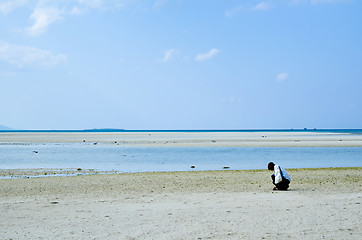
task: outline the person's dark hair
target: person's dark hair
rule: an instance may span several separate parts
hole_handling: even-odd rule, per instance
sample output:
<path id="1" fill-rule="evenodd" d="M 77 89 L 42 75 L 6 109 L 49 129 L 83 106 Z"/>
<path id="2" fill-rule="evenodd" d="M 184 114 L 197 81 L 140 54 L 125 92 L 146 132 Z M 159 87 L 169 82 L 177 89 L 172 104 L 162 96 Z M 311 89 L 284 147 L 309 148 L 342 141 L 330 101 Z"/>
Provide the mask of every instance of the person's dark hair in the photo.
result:
<path id="1" fill-rule="evenodd" d="M 269 162 L 268 165 L 268 170 L 274 170 L 274 168 L 275 164 L 273 162 Z"/>

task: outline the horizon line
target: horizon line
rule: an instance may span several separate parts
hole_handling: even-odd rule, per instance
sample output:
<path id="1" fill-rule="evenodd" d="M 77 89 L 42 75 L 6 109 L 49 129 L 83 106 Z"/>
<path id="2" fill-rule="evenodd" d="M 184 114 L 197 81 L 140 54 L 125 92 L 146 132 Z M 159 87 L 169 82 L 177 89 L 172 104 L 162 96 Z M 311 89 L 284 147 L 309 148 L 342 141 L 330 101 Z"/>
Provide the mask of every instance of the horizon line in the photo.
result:
<path id="1" fill-rule="evenodd" d="M 330 131 L 336 132 L 343 131 L 361 131 L 362 133 L 362 128 L 269 128 L 271 129 L 265 128 L 261 128 L 239 129 L 132 129 L 110 128 L 94 128 L 92 129 L 6 129 L 0 130 L 0 132 L 251 132 L 274 131 L 278 132 L 287 131 L 323 131 L 321 132 Z"/>

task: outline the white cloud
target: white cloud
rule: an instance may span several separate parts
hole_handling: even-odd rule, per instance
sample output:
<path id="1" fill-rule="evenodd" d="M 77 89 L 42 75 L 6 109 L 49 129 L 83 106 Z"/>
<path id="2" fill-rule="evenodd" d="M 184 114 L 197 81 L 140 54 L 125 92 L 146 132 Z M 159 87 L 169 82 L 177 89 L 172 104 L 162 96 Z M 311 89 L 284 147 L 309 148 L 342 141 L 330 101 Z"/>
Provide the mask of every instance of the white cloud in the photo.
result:
<path id="1" fill-rule="evenodd" d="M 206 53 L 198 54 L 195 59 L 197 61 L 202 61 L 210 59 L 218 54 L 221 51 L 218 49 L 214 48 L 212 49 L 208 52 Z"/>
<path id="2" fill-rule="evenodd" d="M 162 62 L 167 62 L 171 60 L 175 55 L 179 53 L 179 50 L 175 49 L 170 49 L 166 51 L 165 50 L 164 57 L 161 59 L 158 60 Z"/>
<path id="3" fill-rule="evenodd" d="M 297 4 L 295 5 L 302 4 L 311 4 L 311 5 L 323 3 L 346 3 L 354 1 L 352 0 L 291 0 L 290 3 L 293 4 Z"/>
<path id="4" fill-rule="evenodd" d="M 295 5 L 301 4 L 305 4 L 309 2 L 309 0 L 291 0 L 290 3 L 291 4 L 297 4 Z"/>
<path id="5" fill-rule="evenodd" d="M 28 0 L 14 0 L 10 1 L 4 1 L 0 2 L 0 12 L 6 15 L 7 14 L 12 11 L 18 7 L 20 7 L 24 5 L 27 1 Z"/>
<path id="6" fill-rule="evenodd" d="M 98 8 L 103 6 L 104 2 L 103 0 L 79 0 L 78 2 L 82 5 L 84 5 L 95 8 Z"/>
<path id="7" fill-rule="evenodd" d="M 339 3 L 351 3 L 357 0 L 266 0 L 262 1 L 255 5 L 248 5 L 248 2 L 225 11 L 225 17 L 229 18 L 234 16 L 235 15 L 248 9 L 252 11 L 266 11 L 271 9 L 271 8 L 284 6 L 289 5 L 309 5 Z"/>
<path id="8" fill-rule="evenodd" d="M 98 8 L 104 10 L 118 8 L 124 7 L 127 2 L 131 1 L 133 0 L 78 0 L 79 4 L 82 5 L 87 6 L 85 7 Z"/>
<path id="9" fill-rule="evenodd" d="M 70 12 L 72 15 L 81 15 L 83 12 L 84 11 L 77 6 L 75 6 L 75 8 L 74 6 Z"/>
<path id="10" fill-rule="evenodd" d="M 264 11 L 268 10 L 274 6 L 271 3 L 267 2 L 262 2 L 258 4 L 251 9 L 254 11 Z"/>
<path id="11" fill-rule="evenodd" d="M 351 0 L 310 0 L 309 2 L 312 4 L 327 3 L 340 3 L 347 2 L 351 2 Z"/>
<path id="12" fill-rule="evenodd" d="M 284 72 L 283 73 L 279 73 L 276 77 L 276 81 L 279 82 L 281 82 L 287 80 L 289 78 L 289 74 Z"/>
<path id="13" fill-rule="evenodd" d="M 28 66 L 53 67 L 57 65 L 65 63 L 68 57 L 64 54 L 60 54 L 56 55 L 49 51 L 36 48 L 28 46 L 3 43 L 0 42 L 0 61 L 6 62 L 9 64 L 18 68 L 22 68 Z"/>
<path id="14" fill-rule="evenodd" d="M 226 11 L 225 12 L 225 16 L 228 17 L 232 17 L 244 9 L 243 6 L 238 6 L 236 7 L 235 7 Z"/>
<path id="15" fill-rule="evenodd" d="M 30 17 L 34 22 L 34 24 L 26 29 L 27 33 L 31 36 L 37 36 L 45 32 L 50 25 L 57 21 L 61 20 L 64 12 L 63 10 L 60 10 L 54 7 L 49 7 L 51 8 L 36 8 L 33 12 Z"/>
<path id="16" fill-rule="evenodd" d="M 161 8 L 168 4 L 168 0 L 156 0 L 153 6 L 155 8 Z"/>

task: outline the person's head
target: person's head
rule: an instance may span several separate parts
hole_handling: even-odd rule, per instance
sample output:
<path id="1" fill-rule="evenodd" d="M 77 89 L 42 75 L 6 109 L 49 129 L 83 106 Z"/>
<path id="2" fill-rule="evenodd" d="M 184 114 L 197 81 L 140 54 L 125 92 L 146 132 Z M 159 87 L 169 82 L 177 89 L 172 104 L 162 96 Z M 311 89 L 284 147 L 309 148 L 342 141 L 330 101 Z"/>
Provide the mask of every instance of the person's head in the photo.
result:
<path id="1" fill-rule="evenodd" d="M 274 166 L 276 165 L 272 162 L 269 162 L 268 165 L 268 170 L 274 171 Z"/>

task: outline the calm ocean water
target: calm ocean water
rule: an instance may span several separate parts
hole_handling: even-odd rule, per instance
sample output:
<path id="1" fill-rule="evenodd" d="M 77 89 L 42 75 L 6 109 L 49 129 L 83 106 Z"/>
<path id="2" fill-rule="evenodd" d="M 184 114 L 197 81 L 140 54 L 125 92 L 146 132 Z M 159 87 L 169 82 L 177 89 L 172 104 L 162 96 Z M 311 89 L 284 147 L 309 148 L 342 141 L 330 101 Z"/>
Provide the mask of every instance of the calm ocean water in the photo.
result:
<path id="1" fill-rule="evenodd" d="M 319 129 L 313 128 L 315 129 L 309 129 L 306 128 L 302 129 L 246 129 L 224 130 L 136 130 L 114 129 L 96 129 L 74 130 L 0 130 L 0 134 L 2 132 L 59 132 L 67 133 L 71 132 L 302 132 L 306 131 L 311 132 L 318 132 L 325 133 L 323 132 L 339 133 L 362 134 L 362 129 Z"/>
<path id="2" fill-rule="evenodd" d="M 31 144 L 27 145 L 9 144 L 4 144 L 0 145 L 0 168 L 5 169 L 28 168 L 76 168 L 106 170 L 116 170 L 122 172 L 181 171 L 198 170 L 220 170 L 226 167 L 237 170 L 246 169 L 266 169 L 267 162 L 272 161 L 286 168 L 342 167 L 362 167 L 362 148 L 358 147 L 291 147 L 271 148 L 267 147 L 219 148 L 198 147 L 190 148 L 147 148 L 133 147 L 131 148 L 100 144 L 95 145 L 80 143 L 70 143 L 68 144 Z M 196 167 L 191 169 L 192 165 Z"/>

